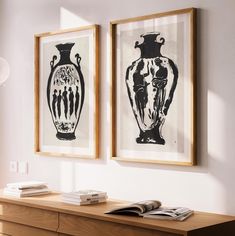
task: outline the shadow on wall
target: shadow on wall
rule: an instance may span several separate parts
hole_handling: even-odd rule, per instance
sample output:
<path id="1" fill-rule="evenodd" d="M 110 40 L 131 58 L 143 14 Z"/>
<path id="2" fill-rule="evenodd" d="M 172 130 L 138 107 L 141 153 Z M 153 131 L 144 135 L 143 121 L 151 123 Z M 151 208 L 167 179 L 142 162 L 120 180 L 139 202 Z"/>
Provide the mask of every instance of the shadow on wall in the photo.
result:
<path id="1" fill-rule="evenodd" d="M 198 51 L 197 92 L 198 144 L 198 167 L 186 167 L 159 165 L 139 164 L 117 162 L 122 166 L 161 170 L 179 171 L 191 173 L 207 173 L 221 184 L 224 196 L 225 211 L 235 214 L 233 182 L 234 175 L 232 168 L 235 164 L 233 152 L 234 140 L 234 116 L 232 101 L 235 84 L 234 76 L 229 78 L 228 74 L 233 75 L 231 63 L 235 58 L 231 58 L 227 45 L 235 45 L 235 39 L 228 35 L 235 36 L 234 27 L 228 27 L 218 28 L 217 24 L 210 22 L 214 19 L 218 24 L 221 20 L 230 26 L 229 17 L 232 7 L 222 11 L 217 10 L 210 5 L 208 0 L 200 3 L 207 5 L 209 10 L 203 9 L 198 10 Z M 158 1 L 158 5 L 153 8 L 152 1 L 148 4 L 139 2 L 139 7 L 129 11 L 125 9 L 132 9 L 133 1 L 77 1 L 38 1 L 25 0 L 23 1 L 11 0 L 0 1 L 1 8 L 10 12 L 12 4 L 17 12 L 18 22 L 9 21 L 7 26 L 17 30 L 13 33 L 19 36 L 18 41 L 22 42 L 22 37 L 27 40 L 21 45 L 30 62 L 22 61 L 22 56 L 15 54 L 9 55 L 9 63 L 14 65 L 10 82 L 14 84 L 19 71 L 23 72 L 21 76 L 22 86 L 31 85 L 32 81 L 25 81 L 30 78 L 29 73 L 33 74 L 31 61 L 33 61 L 32 51 L 28 49 L 28 44 L 33 49 L 32 32 L 32 25 L 37 25 L 37 33 L 55 30 L 59 28 L 66 28 L 77 27 L 86 24 L 102 24 L 100 43 L 100 50 L 102 58 L 101 66 L 100 103 L 102 124 L 107 124 L 107 128 L 101 126 L 100 137 L 108 137 L 101 139 L 101 151 L 100 156 L 105 158 L 97 161 L 83 160 L 72 160 L 64 164 L 61 176 L 63 186 L 70 182 L 75 186 L 75 180 L 79 180 L 76 176 L 76 163 L 102 165 L 106 164 L 110 153 L 109 133 L 110 127 L 109 111 L 110 107 L 109 96 L 110 77 L 109 64 L 110 60 L 109 41 L 109 20 L 119 19 L 119 15 L 127 14 L 124 18 L 138 16 L 138 12 L 143 12 L 142 5 L 147 14 L 156 12 L 173 5 L 173 0 L 171 4 Z M 33 142 L 26 145 L 22 142 L 16 143 L 19 139 L 10 140 L 15 130 L 19 130 L 21 140 L 31 140 L 26 137 L 27 123 L 34 119 L 31 113 L 19 128 L 13 121 L 10 126 L 4 125 L 3 116 L 0 116 L 0 129 L 4 136 L 3 142 L 0 143 L 1 156 L 6 158 L 0 162 L 6 167 L 11 157 L 19 155 L 19 151 L 23 151 L 23 155 L 29 158 L 33 152 L 28 147 L 33 146 Z M 12 92 L 11 94 L 0 94 L 1 105 L 1 113 L 8 117 L 14 117 L 21 113 L 17 110 L 13 111 L 4 105 L 11 95 L 13 101 L 18 101 L 17 93 Z M 213 99 L 208 101 L 209 92 L 215 93 L 226 105 L 223 110 L 224 121 L 220 122 L 217 117 L 209 117 L 210 114 L 221 114 L 221 110 L 216 108 L 217 104 L 213 104 Z M 3 27 L 7 32 L 1 31 L 0 39 L 10 43 L 1 48 L 5 52 L 11 48 L 20 46 L 9 37 L 9 32 Z M 97 15 L 97 9 L 101 9 L 102 2 L 105 9 L 105 17 Z M 32 9 L 34 17 L 26 23 L 24 15 L 32 16 L 27 9 Z M 189 1 L 181 1 L 181 5 L 175 5 L 171 7 L 193 4 Z M 22 27 L 14 27 L 13 22 L 25 27 L 22 35 Z M 11 150 L 6 147 L 10 142 L 15 148 Z M 0 18 L 9 15 L 1 10 Z M 10 179 L 9 175 L 6 170 L 6 180 Z M 228 20 L 225 22 L 225 14 L 228 15 Z M 219 45 L 215 49 L 210 45 Z M 218 126 L 219 130 L 211 130 Z M 218 17 L 215 18 L 216 13 L 220 13 Z M 223 50 L 225 46 L 228 54 Z M 0 21 L 1 27 L 4 21 Z M 64 178 L 70 178 L 66 182 Z M 42 11 L 43 19 L 44 24 L 42 24 Z M 22 112 L 28 113 L 27 109 Z M 29 68 L 28 71 L 22 68 Z"/>
<path id="2" fill-rule="evenodd" d="M 165 165 L 140 164 L 136 163 L 118 162 L 121 166 L 143 168 L 159 170 L 169 170 L 179 172 L 179 171 L 197 173 L 208 173 L 208 169 L 207 130 L 207 104 L 208 82 L 207 80 L 197 79 L 197 88 L 199 96 L 197 96 L 197 101 L 198 105 L 197 109 L 198 131 L 198 142 L 197 147 L 198 165 L 195 167 L 189 167 Z M 76 6 L 72 7 L 65 4 L 60 9 L 60 20 L 61 28 L 65 28 L 81 26 L 89 24 L 102 24 L 102 22 L 96 22 L 96 18 L 89 14 L 86 15 L 86 10 Z M 101 63 L 101 77 L 105 79 L 107 83 L 104 88 L 104 82 L 100 87 L 101 91 L 105 90 L 110 84 L 110 73 L 104 65 L 109 63 L 110 59 L 109 58 L 110 53 L 109 48 L 109 34 L 108 23 L 104 22 L 102 26 L 100 43 L 102 42 L 100 51 L 102 52 L 103 56 L 102 60 L 107 63 Z M 73 181 L 77 180 L 76 176 L 76 163 L 72 161 L 69 163 L 62 162 L 61 167 L 62 189 L 72 189 L 78 184 Z M 203 74 L 207 78 L 206 71 L 207 73 L 206 64 L 207 59 L 204 55 L 208 55 L 206 45 L 201 43 L 202 39 L 206 34 L 202 35 L 202 31 L 198 30 L 198 52 L 204 50 L 204 54 L 198 53 L 197 65 L 198 64 L 197 78 L 202 78 Z M 101 110 L 103 109 L 101 120 L 110 127 L 109 111 L 106 107 L 110 107 L 109 94 L 101 92 L 100 104 L 102 104 Z M 202 22 L 206 16 L 206 12 L 201 9 L 198 13 L 198 29 L 205 29 L 207 27 L 202 25 Z M 106 149 L 102 148 L 100 156 L 109 158 L 110 148 Z M 106 164 L 107 160 L 98 160 L 96 161 L 92 161 L 92 164 Z M 101 147 L 109 147 L 108 141 L 101 139 Z M 80 163 L 91 164 L 91 160 L 79 160 Z M 100 133 L 100 137 L 105 137 L 104 133 L 107 129 L 102 129 Z M 66 183 L 71 182 L 73 186 L 67 186 Z M 108 46 L 106 48 L 102 48 L 103 44 Z M 67 177 L 71 181 L 64 181 Z M 68 164 L 70 168 L 67 168 Z"/>
<path id="3" fill-rule="evenodd" d="M 195 167 L 187 167 L 160 165 L 142 164 L 123 162 L 119 162 L 120 166 L 132 167 L 167 170 L 187 172 L 209 173 L 216 181 L 220 182 L 223 190 L 225 209 L 224 211 L 234 215 L 235 208 L 235 204 L 233 200 L 235 193 L 232 189 L 232 181 L 233 175 L 232 165 L 234 162 L 231 152 L 234 141 L 233 139 L 227 139 L 226 132 L 230 133 L 230 137 L 234 136 L 232 129 L 234 132 L 234 127 L 232 120 L 234 113 L 232 110 L 232 103 L 228 93 L 226 91 L 226 85 L 230 83 L 221 82 L 218 76 L 215 76 L 216 70 L 220 75 L 219 67 L 214 67 L 209 61 L 212 54 L 210 45 L 212 41 L 213 33 L 209 23 L 209 11 L 205 9 L 198 9 L 197 44 L 197 116 L 197 155 L 198 165 Z M 75 18 L 79 15 L 82 24 L 94 24 L 92 23 L 102 24 L 102 22 L 94 22 L 94 19 L 91 14 L 85 14 L 86 10 L 77 6 L 73 8 L 64 4 L 61 10 L 61 27 L 68 27 L 66 20 L 70 17 Z M 216 134 L 217 130 L 210 130 L 210 124 L 214 118 L 209 116 L 208 114 L 215 114 L 212 112 L 218 112 L 210 109 L 216 104 L 210 103 L 209 99 L 211 93 L 214 93 L 224 101 L 224 111 L 223 115 L 227 119 L 220 123 L 215 116 L 215 118 L 221 128 L 218 130 L 220 134 Z M 108 37 L 104 36 L 109 34 L 108 26 L 107 22 L 103 22 L 101 38 L 103 45 L 108 45 Z M 218 144 L 219 142 L 219 148 L 221 148 L 225 151 L 216 156 L 216 153 L 211 152 L 208 148 L 213 149 L 213 145 Z M 104 54 L 102 59 L 108 63 L 109 48 L 101 48 Z M 109 84 L 109 75 L 103 66 L 102 69 L 101 74 L 106 76 L 106 80 Z M 107 121 L 108 114 L 105 108 L 102 120 Z M 109 150 L 102 150 L 101 156 L 107 156 Z M 101 103 L 103 107 L 107 108 L 110 104 L 107 101 L 106 104 Z M 231 87 L 229 84 L 227 88 L 232 95 Z M 214 73 L 208 68 L 215 68 Z M 211 129 L 217 126 L 214 122 Z M 102 147 L 106 146 L 107 143 L 103 143 Z M 106 95 L 103 95 L 102 101 Z M 213 89 L 213 85 L 217 84 Z M 231 121 L 231 123 L 225 121 Z"/>
<path id="4" fill-rule="evenodd" d="M 233 152 L 234 148 L 234 134 L 235 132 L 233 104 L 235 83 L 234 76 L 227 76 L 235 74 L 232 70 L 231 62 L 235 60 L 235 56 L 232 58 L 227 45 L 235 45 L 235 38 L 223 36 L 235 36 L 234 27 L 226 27 L 218 29 L 218 25 L 210 22 L 214 19 L 218 24 L 219 20 L 214 18 L 216 13 L 205 9 L 198 10 L 198 47 L 197 96 L 198 142 L 197 146 L 198 166 L 194 167 L 188 167 L 142 164 L 118 162 L 121 166 L 160 170 L 168 170 L 177 172 L 181 171 L 191 173 L 208 173 L 213 178 L 220 183 L 223 193 L 224 211 L 234 214 L 235 210 L 235 204 L 234 200 L 235 192 L 233 185 L 234 173 L 233 168 L 235 161 Z M 79 160 L 61 161 L 61 166 L 63 163 L 63 171 L 61 168 L 61 181 L 63 188 L 67 188 L 66 184 L 71 183 L 70 189 L 76 186 L 75 180 L 79 180 L 76 175 L 76 163 L 102 165 L 106 164 L 110 153 L 109 134 L 110 126 L 109 111 L 110 107 L 109 96 L 110 76 L 109 65 L 110 61 L 109 40 L 109 23 L 106 19 L 115 20 L 122 10 L 122 4 L 114 3 L 115 5 L 111 7 L 112 1 L 107 1 L 106 9 L 110 9 L 105 17 L 97 16 L 96 7 L 100 9 L 101 1 L 89 1 L 80 3 L 77 1 L 49 1 L 44 4 L 30 0 L 20 1 L 15 0 L 9 1 L 0 1 L 0 9 L 4 9 L 9 10 L 12 3 L 18 12 L 18 24 L 25 25 L 24 33 L 28 38 L 21 47 L 25 47 L 25 53 L 29 59 L 33 61 L 33 56 L 29 57 L 32 53 L 26 46 L 28 43 L 33 49 L 32 32 L 32 27 L 27 26 L 38 25 L 36 33 L 55 30 L 59 28 L 67 28 L 76 27 L 87 24 L 102 24 L 100 43 L 100 51 L 102 55 L 101 67 L 100 102 L 102 124 L 107 124 L 107 128 L 101 126 L 100 137 L 108 137 L 101 139 L 101 151 L 100 156 L 105 158 L 97 161 L 85 160 Z M 32 151 L 27 147 L 32 146 L 34 142 L 25 144 L 22 142 L 17 143 L 18 139 L 11 140 L 15 130 L 19 130 L 22 135 L 21 140 L 32 140 L 25 137 L 28 133 L 23 131 L 27 129 L 25 123 L 34 118 L 31 113 L 25 120 L 20 128 L 13 121 L 10 126 L 4 125 L 3 116 L 0 116 L 0 128 L 1 132 L 4 136 L 3 142 L 0 143 L 0 155 L 6 158 L 1 161 L 1 168 L 7 170 L 8 161 L 13 156 L 19 155 L 18 150 L 23 151 L 23 155 L 27 157 L 32 157 Z M 12 86 L 16 81 L 13 79 L 18 77 L 18 71 L 22 71 L 22 87 L 34 82 L 27 83 L 26 79 L 31 78 L 28 74 L 32 72 L 27 71 L 21 68 L 31 68 L 33 65 L 26 61 L 21 63 L 16 63 L 23 60 L 21 55 L 13 54 L 9 56 L 9 63 L 15 65 L 11 75 L 12 79 L 9 84 L 13 89 L 17 86 Z M 1 105 L 1 112 L 6 117 L 13 117 L 21 113 L 17 109 L 13 111 L 7 107 L 6 102 L 11 95 L 14 101 L 17 101 L 19 95 L 12 92 L 10 95 L 6 93 L 0 95 Z M 9 33 L 2 30 L 0 37 L 3 42 L 7 42 L 9 38 L 9 45 L 4 45 L 4 49 L 0 44 L 1 53 L 7 52 L 10 47 L 19 46 L 9 36 Z M 24 19 L 23 14 L 30 15 L 26 10 L 32 8 L 35 15 L 31 22 L 20 22 Z M 223 107 L 219 107 L 214 98 L 208 94 L 213 94 L 222 101 Z M 20 37 L 23 37 L 21 26 L 14 33 Z M 217 16 L 221 20 L 229 25 L 232 25 L 229 20 L 225 21 L 225 17 Z M 41 19 L 42 7 L 45 8 L 43 23 Z M 9 150 L 7 146 L 10 142 L 16 148 Z M 9 173 L 6 171 L 3 179 L 9 180 Z M 130 11 L 130 14 L 135 14 L 143 9 L 138 9 L 134 11 Z M 1 11 L 0 20 L 7 14 Z M 225 15 L 228 11 L 222 10 L 221 14 Z M 215 49 L 210 45 L 219 45 Z M 40 12 L 34 9 L 39 6 Z M 14 23 L 9 21 L 9 27 Z M 5 183 L 5 180 L 0 180 L 0 183 Z M 0 21 L 1 28 L 4 21 Z M 225 46 L 228 52 L 223 51 Z M 130 15 L 126 17 L 138 16 L 136 15 Z M 45 4 L 50 4 L 47 8 Z M 45 23 L 50 21 L 50 25 Z M 221 121 L 219 117 L 224 117 Z M 26 110 L 22 111 L 27 114 Z M 22 144 L 24 148 L 20 146 Z"/>
<path id="5" fill-rule="evenodd" d="M 97 22 L 95 17 L 89 17 L 91 18 L 87 19 L 87 15 L 85 13 L 89 10 L 80 7 L 78 3 L 73 6 L 69 5 L 71 7 L 68 9 L 65 7 L 60 7 L 60 29 L 67 28 L 79 27 L 96 24 L 100 24 L 100 22 Z M 105 119 L 105 124 L 107 124 L 107 127 L 110 127 L 110 116 L 109 112 L 106 108 L 110 106 L 109 99 L 109 93 L 99 92 L 99 97 L 100 121 Z M 101 83 L 97 86 L 99 86 L 99 91 L 104 91 L 107 87 L 103 87 L 108 85 L 108 91 L 109 91 L 110 82 L 109 77 L 109 71 L 100 60 L 99 64 L 101 65 L 100 71 L 100 75 L 106 75 L 104 76 L 100 76 L 100 80 L 107 83 Z M 100 28 L 100 41 L 104 43 L 108 47 L 102 48 L 102 43 L 100 43 L 99 48 L 100 53 L 106 61 L 109 56 L 109 45 L 106 43 L 108 40 L 106 36 L 107 32 L 107 29 L 102 27 L 102 31 Z M 100 157 L 104 157 L 109 155 L 109 148 L 105 149 L 100 149 Z M 100 146 L 107 147 L 111 146 L 107 143 L 109 140 L 100 139 Z M 94 161 L 99 164 L 105 164 L 107 160 L 103 159 Z M 100 137 L 104 137 L 103 130 L 100 129 Z M 81 160 L 84 162 L 90 163 L 90 160 Z M 91 8 L 95 11 L 94 6 Z M 84 16 L 79 13 L 83 12 Z M 96 14 L 93 11 L 93 16 Z M 68 10 L 72 8 L 72 11 Z"/>
<path id="6" fill-rule="evenodd" d="M 91 164 L 98 165 L 103 165 L 107 164 L 107 159 L 103 157 L 109 156 L 110 151 L 109 148 L 109 140 L 100 139 L 100 147 L 108 147 L 106 148 L 100 148 L 99 159 L 95 160 L 84 160 L 86 159 L 79 160 L 75 159 L 65 160 L 61 161 L 60 166 L 60 189 L 67 192 L 70 191 L 75 191 L 81 184 L 79 179 L 79 175 L 78 170 L 81 168 L 77 164 L 87 165 Z M 96 24 L 101 24 L 101 22 L 97 22 L 96 17 L 96 10 L 94 5 L 86 8 L 84 6 L 80 6 L 78 2 L 74 2 L 74 5 L 68 4 L 66 2 L 59 8 L 60 14 L 60 27 L 61 29 L 81 27 L 84 26 Z M 100 99 L 99 108 L 102 109 L 100 113 L 100 120 L 104 121 L 108 128 L 110 126 L 110 119 L 109 112 L 106 108 L 110 106 L 109 101 L 109 93 L 99 92 Z M 107 67 L 104 67 L 100 61 L 101 68 L 100 69 L 100 75 L 106 75 L 99 79 L 103 81 L 106 81 L 106 83 L 99 84 L 99 91 L 102 91 L 106 88 L 102 86 L 108 86 L 108 90 L 110 83 L 109 76 L 109 71 L 107 71 Z M 100 32 L 100 41 L 104 42 L 104 45 L 107 45 L 106 41 L 108 40 L 106 36 L 108 30 L 103 28 Z M 103 49 L 100 42 L 100 52 L 105 61 L 108 56 L 109 51 L 108 46 Z M 107 131 L 107 128 L 99 131 L 100 132 L 99 137 L 105 136 L 104 132 Z"/>
<path id="7" fill-rule="evenodd" d="M 235 164 L 235 161 L 233 153 L 235 140 L 234 136 L 235 130 L 234 119 L 235 121 L 234 106 L 231 99 L 234 95 L 235 82 L 233 78 L 227 75 L 233 75 L 234 73 L 230 63 L 235 60 L 235 55 L 229 55 L 224 59 L 225 52 L 223 47 L 212 48 L 209 44 L 218 45 L 223 41 L 223 45 L 235 45 L 235 37 L 233 37 L 233 41 L 228 37 L 225 39 L 223 35 L 235 35 L 235 31 L 233 27 L 233 34 L 229 31 L 229 27 L 224 27 L 220 33 L 218 35 L 218 28 L 216 23 L 212 24 L 210 23 L 213 19 L 219 21 L 207 10 L 200 10 L 198 16 L 199 25 L 198 26 L 198 62 L 199 70 L 204 73 L 198 73 L 198 116 L 200 129 L 198 137 L 200 147 L 198 155 L 202 155 L 203 159 L 206 155 L 207 164 L 207 168 L 210 175 L 219 183 L 219 187 L 222 191 L 220 193 L 223 200 L 223 205 L 219 208 L 228 214 L 235 214 L 235 203 L 234 201 L 235 191 L 233 187 L 234 172 L 233 168 Z M 227 25 L 232 25 L 228 20 Z M 218 202 L 214 202 L 216 208 Z M 233 24 L 235 20 L 233 19 Z"/>
<path id="8" fill-rule="evenodd" d="M 207 116 L 202 119 L 201 127 L 202 131 L 206 129 L 208 134 L 207 141 L 208 151 L 202 150 L 201 154 L 207 154 L 207 162 L 209 174 L 219 182 L 223 201 L 223 206 L 221 206 L 221 210 L 229 214 L 235 214 L 235 203 L 234 198 L 235 194 L 235 190 L 233 186 L 235 160 L 234 158 L 235 130 L 234 93 L 235 82 L 233 74 L 234 70 L 231 63 L 235 61 L 235 54 L 230 53 L 226 54 L 226 49 L 223 47 L 212 48 L 209 44 L 220 45 L 223 41 L 223 45 L 232 46 L 235 44 L 235 31 L 234 27 L 230 28 L 235 22 L 232 11 L 224 11 L 222 14 L 227 16 L 225 18 L 212 15 L 211 12 L 205 10 L 201 10 L 198 18 L 201 20 L 199 35 L 201 34 L 200 47 L 198 51 L 198 56 L 202 62 L 199 62 L 203 72 L 204 77 L 198 76 L 199 80 L 202 85 L 201 88 L 207 97 L 202 99 L 198 104 L 204 106 L 204 100 L 208 106 L 204 108 L 198 115 L 203 117 L 206 110 L 208 112 Z M 209 21 L 219 21 L 223 18 L 224 19 L 223 24 L 228 26 L 222 28 L 218 34 L 218 25 L 215 23 L 209 25 Z M 199 88 L 198 97 L 200 97 L 201 91 Z M 231 10 L 233 4 L 233 10 L 235 5 L 231 2 Z M 200 58 L 202 51 L 204 56 Z M 223 36 L 227 34 L 227 38 Z M 204 139 L 204 135 L 200 136 Z M 229 35 L 234 37 L 230 38 Z"/>

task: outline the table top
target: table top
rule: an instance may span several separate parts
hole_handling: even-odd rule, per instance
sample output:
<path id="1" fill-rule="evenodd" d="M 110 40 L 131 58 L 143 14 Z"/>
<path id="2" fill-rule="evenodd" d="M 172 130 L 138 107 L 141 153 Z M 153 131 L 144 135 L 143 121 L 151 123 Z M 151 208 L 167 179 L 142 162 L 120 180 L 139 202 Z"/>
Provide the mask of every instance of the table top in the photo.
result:
<path id="1" fill-rule="evenodd" d="M 79 216 L 95 219 L 118 223 L 128 225 L 140 227 L 144 228 L 149 229 L 159 230 L 167 232 L 177 232 L 181 234 L 197 229 L 233 221 L 235 222 L 235 216 L 222 215 L 203 212 L 194 212 L 194 214 L 184 221 L 181 222 L 177 221 L 162 220 L 152 219 L 147 219 L 142 217 L 134 216 L 126 216 L 106 214 L 103 213 L 112 209 L 129 204 L 128 202 L 117 200 L 108 200 L 108 202 L 91 205 L 81 206 L 69 204 L 62 202 L 61 194 L 57 193 L 52 193 L 47 195 L 43 195 L 34 197 L 26 197 L 22 198 L 12 197 L 4 195 L 2 190 L 0 190 L 0 202 L 15 204 L 25 206 L 47 210 Z"/>

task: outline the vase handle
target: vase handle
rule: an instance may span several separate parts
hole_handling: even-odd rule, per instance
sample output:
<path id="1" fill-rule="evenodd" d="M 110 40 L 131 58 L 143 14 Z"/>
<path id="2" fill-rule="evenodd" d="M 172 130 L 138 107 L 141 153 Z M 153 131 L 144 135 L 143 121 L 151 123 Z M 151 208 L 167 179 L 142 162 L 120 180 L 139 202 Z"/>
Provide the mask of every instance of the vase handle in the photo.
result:
<path id="1" fill-rule="evenodd" d="M 55 61 L 57 58 L 57 57 L 58 56 L 54 55 L 51 62 L 50 63 L 51 69 L 55 68 L 54 67 Z"/>
<path id="2" fill-rule="evenodd" d="M 77 60 L 77 64 L 79 68 L 80 67 L 80 63 L 81 59 L 80 55 L 77 53 L 75 56 Z"/>

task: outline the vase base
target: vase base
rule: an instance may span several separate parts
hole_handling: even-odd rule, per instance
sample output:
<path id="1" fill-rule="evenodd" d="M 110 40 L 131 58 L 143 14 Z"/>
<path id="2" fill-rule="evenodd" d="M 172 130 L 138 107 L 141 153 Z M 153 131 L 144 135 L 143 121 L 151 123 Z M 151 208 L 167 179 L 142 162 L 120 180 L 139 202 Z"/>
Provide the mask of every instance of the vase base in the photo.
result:
<path id="1" fill-rule="evenodd" d="M 140 133 L 139 137 L 136 138 L 136 142 L 139 143 L 146 144 L 150 143 L 148 144 L 156 144 L 165 145 L 165 139 L 161 137 L 159 130 L 158 126 L 157 128 L 156 126 L 154 129 L 143 132 L 144 131 L 140 132 Z"/>
<path id="2" fill-rule="evenodd" d="M 67 141 L 72 140 L 76 139 L 76 137 L 74 133 L 65 133 L 57 132 L 56 137 L 61 140 L 69 140 Z"/>
<path id="3" fill-rule="evenodd" d="M 137 139 L 136 137 L 136 141 L 137 143 L 148 144 L 159 144 L 163 145 L 165 144 L 165 140 L 162 138 L 157 139 L 157 140 L 150 138 L 145 139 L 145 138 L 138 137 Z"/>

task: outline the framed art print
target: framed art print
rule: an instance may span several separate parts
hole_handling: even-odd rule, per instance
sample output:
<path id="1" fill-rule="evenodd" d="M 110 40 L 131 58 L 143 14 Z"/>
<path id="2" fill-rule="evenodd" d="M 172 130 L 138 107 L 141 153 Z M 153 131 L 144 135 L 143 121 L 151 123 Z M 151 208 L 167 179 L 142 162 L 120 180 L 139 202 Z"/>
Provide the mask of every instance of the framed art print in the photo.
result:
<path id="1" fill-rule="evenodd" d="M 112 159 L 116 160 L 184 165 L 196 165 L 196 86 L 195 82 L 196 70 L 196 9 L 190 8 L 128 19 L 112 21 L 111 26 L 112 78 Z"/>
<path id="2" fill-rule="evenodd" d="M 98 25 L 92 25 L 92 26 L 35 35 L 35 152 L 42 155 L 65 156 L 88 158 L 98 158 L 98 152 L 98 65 Z"/>

